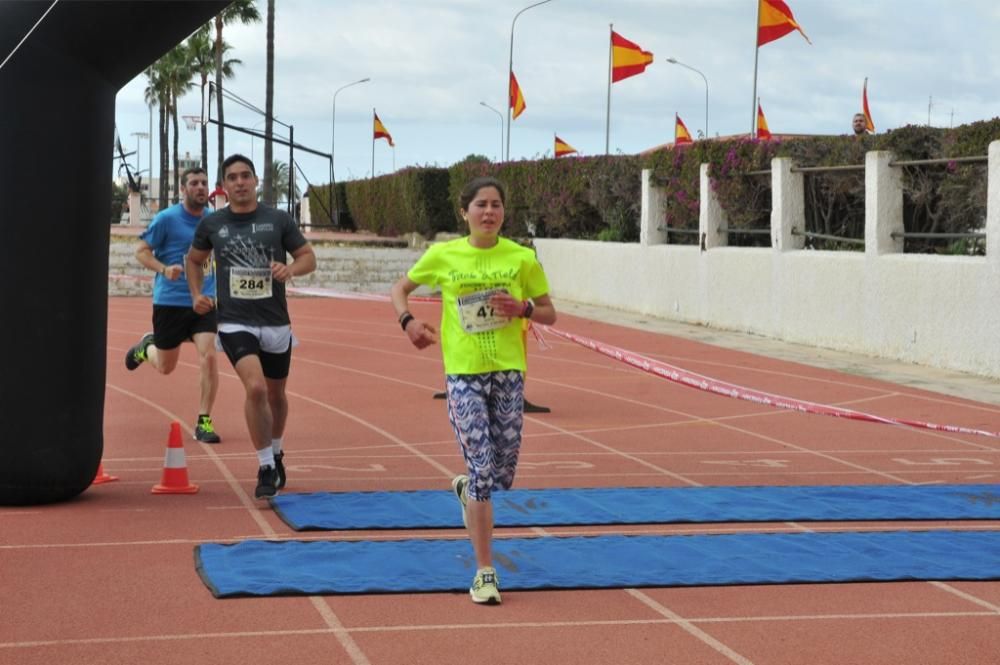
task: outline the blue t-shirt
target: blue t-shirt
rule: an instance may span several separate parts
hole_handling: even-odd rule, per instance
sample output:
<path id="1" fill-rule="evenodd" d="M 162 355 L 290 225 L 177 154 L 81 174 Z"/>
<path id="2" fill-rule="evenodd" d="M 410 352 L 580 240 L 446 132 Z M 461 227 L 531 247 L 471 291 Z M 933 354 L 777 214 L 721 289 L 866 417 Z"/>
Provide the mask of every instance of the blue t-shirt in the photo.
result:
<path id="1" fill-rule="evenodd" d="M 158 213 L 150 224 L 140 236 L 151 248 L 155 257 L 166 265 L 184 265 L 197 226 L 201 219 L 189 213 L 181 202 Z M 159 305 L 192 307 L 192 302 L 185 274 L 175 280 L 169 280 L 161 274 L 156 274 L 153 291 L 153 304 Z M 214 272 L 207 269 L 202 294 L 215 297 L 215 283 Z M 212 212 L 211 208 L 204 208 L 204 216 Z"/>

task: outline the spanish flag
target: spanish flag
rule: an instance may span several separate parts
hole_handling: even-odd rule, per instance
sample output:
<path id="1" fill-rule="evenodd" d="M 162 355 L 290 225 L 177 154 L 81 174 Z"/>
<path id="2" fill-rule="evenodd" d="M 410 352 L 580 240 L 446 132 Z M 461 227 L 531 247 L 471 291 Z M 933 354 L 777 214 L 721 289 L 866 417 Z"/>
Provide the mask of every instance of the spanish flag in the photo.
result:
<path id="1" fill-rule="evenodd" d="M 874 133 L 875 129 L 872 117 L 870 112 L 867 94 L 867 76 L 864 81 L 863 92 L 863 112 L 865 119 L 866 131 L 870 133 Z"/>
<path id="2" fill-rule="evenodd" d="M 769 140 L 773 137 L 769 130 L 768 125 L 760 104 L 758 99 L 757 110 L 757 126 L 756 135 L 759 140 Z"/>
<path id="3" fill-rule="evenodd" d="M 617 82 L 624 79 L 644 72 L 646 66 L 653 62 L 653 53 L 641 49 L 637 44 L 626 39 L 612 30 L 611 34 L 612 54 L 612 82 Z"/>
<path id="4" fill-rule="evenodd" d="M 812 44 L 796 21 L 789 7 L 781 0 L 759 0 L 758 14 L 759 18 L 757 43 L 758 47 L 782 37 L 794 30 L 798 30 L 808 43 Z"/>
<path id="5" fill-rule="evenodd" d="M 524 97 L 513 72 L 511 72 L 509 86 L 509 108 L 512 109 L 512 116 L 515 120 L 526 108 Z"/>
<path id="6" fill-rule="evenodd" d="M 557 136 L 554 137 L 554 154 L 556 158 L 579 152 L 569 144 L 561 139 Z"/>
<path id="7" fill-rule="evenodd" d="M 675 138 L 674 145 L 692 144 L 693 143 L 691 135 L 683 122 L 677 114 L 675 114 Z"/>
<path id="8" fill-rule="evenodd" d="M 385 138 L 388 142 L 390 146 L 394 147 L 394 143 L 390 134 L 373 110 L 374 119 L 373 136 L 373 140 L 381 138 Z"/>

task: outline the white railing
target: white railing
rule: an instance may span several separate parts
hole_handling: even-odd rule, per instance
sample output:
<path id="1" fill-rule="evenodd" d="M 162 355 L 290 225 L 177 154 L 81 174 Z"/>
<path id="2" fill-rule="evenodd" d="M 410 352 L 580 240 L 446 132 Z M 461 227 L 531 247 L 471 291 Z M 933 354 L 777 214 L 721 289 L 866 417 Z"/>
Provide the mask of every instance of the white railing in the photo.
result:
<path id="1" fill-rule="evenodd" d="M 726 219 L 708 184 L 707 166 L 702 166 L 699 235 L 703 245 L 668 245 L 665 232 L 658 228 L 664 218 L 664 196 L 647 171 L 643 173 L 640 242 L 631 244 L 536 238 L 535 243 L 555 297 L 715 327 L 759 334 L 787 341 L 912 362 L 1000 378 L 1000 140 L 989 144 L 985 257 L 903 254 L 903 240 L 892 233 L 902 231 L 903 192 L 899 169 L 890 167 L 891 152 L 868 152 L 865 162 L 865 253 L 803 250 L 804 237 L 791 232 L 805 227 L 803 177 L 786 158 L 772 160 L 771 248 L 727 247 Z"/>

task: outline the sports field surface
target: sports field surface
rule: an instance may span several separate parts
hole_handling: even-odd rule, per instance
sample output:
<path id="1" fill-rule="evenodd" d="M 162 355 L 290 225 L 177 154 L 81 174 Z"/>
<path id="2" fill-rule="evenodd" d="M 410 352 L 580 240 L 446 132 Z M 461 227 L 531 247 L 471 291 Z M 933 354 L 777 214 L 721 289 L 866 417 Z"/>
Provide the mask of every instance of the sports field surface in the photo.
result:
<path id="1" fill-rule="evenodd" d="M 0 510 L 0 663 L 13 665 L 322 663 L 360 665 L 618 664 L 637 663 L 794 665 L 993 664 L 1000 653 L 1000 581 L 811 584 L 505 592 L 500 607 L 474 606 L 465 593 L 439 593 L 214 599 L 194 570 L 194 546 L 254 539 L 287 540 L 465 538 L 461 530 L 295 533 L 253 494 L 257 465 L 243 418 L 243 388 L 221 353 L 220 391 L 213 416 L 223 443 L 209 446 L 192 440 L 198 395 L 195 349 L 185 348 L 177 371 L 165 378 L 148 367 L 126 372 L 122 355 L 151 326 L 149 298 L 110 298 L 103 471 L 120 479 L 92 487 L 73 502 Z M 712 394 L 646 373 L 550 333 L 545 350 L 530 340 L 527 398 L 552 412 L 526 415 L 518 488 L 1000 483 L 1000 439 L 794 412 Z M 299 346 L 294 350 L 289 385 L 290 417 L 285 439 L 288 492 L 442 489 L 464 468 L 441 400 L 432 399 L 444 383 L 438 348 L 417 352 L 400 331 L 390 304 L 368 300 L 293 297 L 289 303 Z M 721 381 L 804 401 L 908 420 L 1000 432 L 1000 407 L 938 392 L 563 313 L 555 327 Z M 999 530 L 1000 521 L 704 524 L 499 529 L 495 535 L 546 538 L 566 535 L 927 530 Z M 173 421 L 182 423 L 187 473 L 200 490 L 192 495 L 153 495 L 150 489 L 161 480 L 167 438 Z M 435 320 L 439 304 L 415 303 L 414 313 Z"/>

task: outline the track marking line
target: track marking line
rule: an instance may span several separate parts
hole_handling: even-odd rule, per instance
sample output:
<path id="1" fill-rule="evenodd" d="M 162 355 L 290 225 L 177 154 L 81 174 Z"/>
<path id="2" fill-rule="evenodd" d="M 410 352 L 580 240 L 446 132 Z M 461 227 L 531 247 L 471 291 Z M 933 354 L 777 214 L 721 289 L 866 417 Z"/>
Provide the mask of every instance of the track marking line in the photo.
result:
<path id="1" fill-rule="evenodd" d="M 655 535 L 717 535 L 759 533 L 789 533 L 802 532 L 806 527 L 797 523 L 746 523 L 739 526 L 727 526 L 708 523 L 694 527 L 665 524 L 629 525 L 606 525 L 602 528 L 562 527 L 549 527 L 543 531 L 546 536 Z M 297 532 L 267 538 L 276 541 L 327 541 L 335 536 L 338 541 L 390 541 L 417 538 L 441 540 L 467 540 L 468 536 L 458 528 L 449 533 L 438 529 L 394 530 L 390 533 L 357 531 Z M 958 530 L 954 523 L 907 523 L 903 528 L 886 526 L 882 523 L 871 527 L 847 522 L 842 526 L 814 523 L 808 533 L 884 532 L 888 530 L 914 532 L 935 531 L 992 532 L 1000 528 L 1000 522 L 964 525 Z M 13 544 L 0 545 L 0 551 L 13 550 L 45 550 L 203 544 L 204 538 L 170 539 L 76 543 Z M 499 527 L 494 536 L 498 539 L 529 537 L 542 527 Z M 259 532 L 216 539 L 212 542 L 233 543 L 261 539 Z"/>
<path id="2" fill-rule="evenodd" d="M 718 422 L 674 409 L 618 396 L 614 394 L 535 377 L 533 381 L 554 385 L 571 390 L 576 390 L 604 397 L 680 415 L 696 421 L 711 422 L 721 427 L 735 431 L 782 446 L 786 446 L 836 463 L 892 480 L 899 483 L 911 484 L 910 482 L 897 476 L 840 459 L 831 455 L 809 449 L 799 445 L 773 437 L 734 426 L 726 423 Z"/>
<path id="3" fill-rule="evenodd" d="M 267 521 L 258 507 L 240 485 L 235 476 L 212 448 L 208 448 L 207 455 L 212 461 L 240 502 L 260 529 L 266 538 L 274 538 L 279 534 Z M 370 665 L 370 662 L 345 629 L 337 616 L 321 597 L 310 595 L 310 601 L 355 665 Z M 194 435 L 193 429 L 185 425 L 180 417 L 139 395 L 111 383 L 106 383 L 107 387 L 114 389 L 125 395 L 137 400 L 179 422 L 190 437 Z M 237 375 L 220 371 L 220 375 L 242 383 Z"/>
<path id="4" fill-rule="evenodd" d="M 635 598 L 654 611 L 681 628 L 733 662 L 742 665 L 753 665 L 752 661 L 746 658 L 720 641 L 644 593 L 636 589 L 626 588 L 624 592 Z"/>
<path id="5" fill-rule="evenodd" d="M 752 623 L 844 620 L 849 621 L 863 620 L 992 617 L 993 612 L 912 612 L 908 613 L 875 613 L 808 615 L 786 615 L 751 617 L 700 617 L 675 621 L 665 617 L 656 619 L 635 619 L 519 622 L 505 622 L 446 624 L 420 624 L 389 626 L 358 626 L 342 629 L 347 634 L 368 634 L 435 631 L 521 629 L 659 625 L 672 625 L 680 623 L 697 624 L 745 624 Z M 336 632 L 330 628 L 223 632 L 111 637 L 21 641 L 17 642 L 0 642 L 0 649 L 8 649 L 125 643 L 161 642 L 212 639 L 239 639 L 258 637 L 281 637 L 327 635 Z"/>
<path id="6" fill-rule="evenodd" d="M 992 603 L 968 593 L 962 591 L 944 582 L 938 581 L 928 581 L 929 584 L 977 605 L 984 607 L 996 614 L 1000 614 L 1000 606 Z"/>

